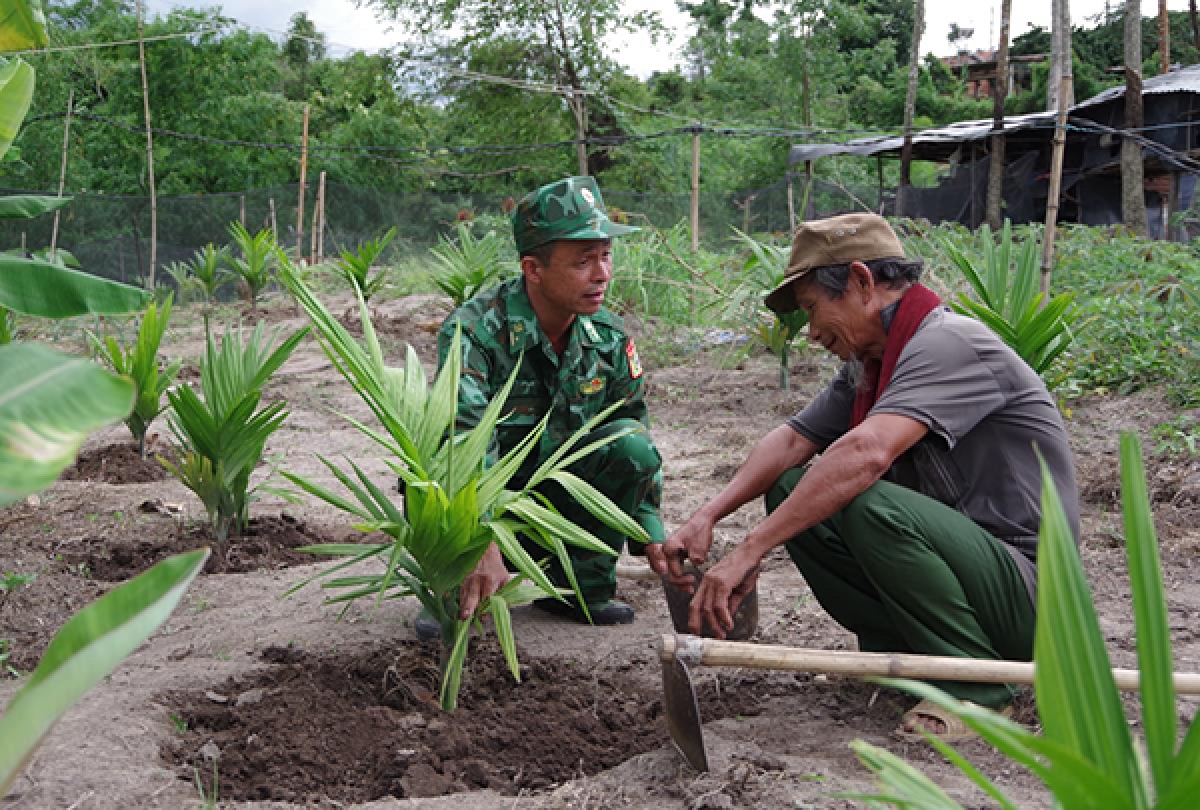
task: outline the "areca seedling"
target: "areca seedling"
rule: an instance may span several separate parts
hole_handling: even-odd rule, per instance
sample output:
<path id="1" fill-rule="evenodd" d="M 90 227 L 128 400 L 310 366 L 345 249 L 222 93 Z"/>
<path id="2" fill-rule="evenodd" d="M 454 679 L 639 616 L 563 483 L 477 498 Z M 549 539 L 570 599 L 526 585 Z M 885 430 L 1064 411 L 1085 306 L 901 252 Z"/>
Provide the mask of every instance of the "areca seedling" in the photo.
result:
<path id="1" fill-rule="evenodd" d="M 173 263 L 166 268 L 175 280 L 180 290 L 181 301 L 188 291 L 195 291 L 201 294 L 207 306 L 211 307 L 215 301 L 218 291 L 232 280 L 233 276 L 225 269 L 230 260 L 229 246 L 217 247 L 210 242 L 195 252 L 191 260 L 185 262 Z"/>
<path id="2" fill-rule="evenodd" d="M 177 361 L 160 370 L 158 358 L 159 347 L 171 314 L 172 296 L 168 293 L 160 308 L 152 301 L 144 312 L 136 340 L 130 346 L 122 346 L 111 334 L 101 338 L 89 332 L 89 337 L 96 353 L 112 370 L 131 379 L 136 387 L 135 406 L 125 422 L 138 445 L 139 454 L 144 458 L 146 454 L 146 435 L 151 423 L 166 408 L 162 403 L 163 395 L 174 381 L 181 367 L 181 362 Z"/>
<path id="3" fill-rule="evenodd" d="M 796 338 L 807 324 L 807 314 L 801 308 L 785 314 L 765 312 L 764 295 L 777 287 L 784 280 L 790 255 L 789 247 L 762 242 L 734 227 L 738 238 L 751 252 L 743 266 L 741 282 L 735 289 L 726 308 L 727 315 L 734 315 L 739 310 L 748 309 L 755 313 L 751 336 L 779 360 L 779 386 L 781 390 L 789 390 L 790 350 Z"/>
<path id="4" fill-rule="evenodd" d="M 977 257 L 946 239 L 942 240 L 943 249 L 968 282 L 975 294 L 974 299 L 963 294 L 951 305 L 956 311 L 975 318 L 989 327 L 1039 374 L 1045 373 L 1073 341 L 1072 327 L 1079 318 L 1079 311 L 1070 293 L 1061 293 L 1049 299 L 1039 289 L 1041 251 L 1036 237 L 1014 246 L 1011 222 L 1006 220 L 997 243 L 987 225 L 981 227 L 979 237 L 983 251 Z"/>
<path id="5" fill-rule="evenodd" d="M 389 276 L 387 267 L 382 267 L 372 277 L 371 273 L 376 261 L 395 237 L 397 232 L 394 226 L 378 238 L 361 243 L 356 250 L 342 250 L 336 265 L 339 273 L 360 292 L 364 300 L 368 301 L 381 290 L 387 281 Z"/>
<path id="6" fill-rule="evenodd" d="M 493 230 L 478 238 L 474 237 L 470 224 L 461 222 L 457 226 L 456 237 L 453 241 L 443 236 L 439 238 L 439 244 L 430 251 L 441 267 L 433 278 L 439 289 L 451 298 L 456 308 L 491 284 L 499 282 L 508 270 L 508 265 L 500 258 L 503 245 Z"/>
<path id="7" fill-rule="evenodd" d="M 240 222 L 233 222 L 228 229 L 242 256 L 229 259 L 229 265 L 245 284 L 249 293 L 252 310 L 257 311 L 257 302 L 259 294 L 271 281 L 277 258 L 276 242 L 270 230 L 263 229 L 252 235 Z"/>
<path id="8" fill-rule="evenodd" d="M 288 472 L 283 474 L 308 493 L 351 515 L 361 530 L 386 532 L 388 543 L 317 545 L 307 550 L 342 558 L 321 575 L 325 587 L 338 592 L 329 600 L 338 603 L 371 596 L 377 600 L 414 596 L 441 625 L 445 651 L 440 699 L 445 710 L 455 709 L 471 629 L 489 615 L 513 676 L 519 678 L 510 608 L 542 597 L 564 598 L 520 542 L 522 537 L 552 552 L 560 561 L 577 599 L 583 603 L 567 551 L 569 545 L 613 556 L 614 550 L 558 513 L 534 488 L 553 479 L 600 521 L 643 543 L 649 540 L 643 529 L 594 487 L 568 471 L 574 462 L 637 428 L 594 441 L 585 438 L 613 409 L 600 413 L 560 446 L 518 491 L 507 488 L 542 435 L 546 419 L 509 453 L 489 463 L 488 448 L 516 375 L 495 396 L 474 428 L 460 432 L 455 427 L 461 362 L 461 336 L 457 331 L 437 381 L 430 388 L 420 361 L 410 346 L 403 369 L 386 366 L 364 299 L 358 296 L 363 338 L 357 342 L 287 265 L 279 277 L 308 313 L 325 353 L 378 419 L 379 429 L 345 417 L 385 452 L 384 463 L 405 481 L 404 505 L 397 505 L 357 462 L 320 459 L 344 490 L 344 494 Z M 471 617 L 459 620 L 459 588 L 493 542 L 517 574 L 494 595 L 480 603 Z M 379 573 L 342 575 L 349 566 L 374 557 L 387 562 Z"/>
<path id="9" fill-rule="evenodd" d="M 162 460 L 163 464 L 200 498 L 208 514 L 220 552 L 224 552 L 229 533 L 240 534 L 247 524 L 250 495 L 249 478 L 262 456 L 267 439 L 287 419 L 286 403 L 277 402 L 260 408 L 263 387 L 274 372 L 285 362 L 308 331 L 304 328 L 279 341 L 279 329 L 267 333 L 261 323 L 248 335 L 241 329 L 227 329 L 218 347 L 210 331 L 207 336 L 206 352 L 200 368 L 201 378 L 200 394 L 188 384 L 167 393 L 172 409 L 169 423 L 176 440 L 176 462 Z"/>

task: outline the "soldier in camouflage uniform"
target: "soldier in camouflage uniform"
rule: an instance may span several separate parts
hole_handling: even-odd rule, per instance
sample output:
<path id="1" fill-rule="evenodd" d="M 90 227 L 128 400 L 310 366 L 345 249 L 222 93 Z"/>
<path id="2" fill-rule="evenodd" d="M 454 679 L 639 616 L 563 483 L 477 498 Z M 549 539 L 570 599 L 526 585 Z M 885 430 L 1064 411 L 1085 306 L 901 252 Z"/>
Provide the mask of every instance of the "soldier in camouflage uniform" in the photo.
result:
<path id="1" fill-rule="evenodd" d="M 511 486 L 522 486 L 537 467 L 590 418 L 614 402 L 624 402 L 583 444 L 633 425 L 649 428 L 643 393 L 643 370 L 633 341 L 626 333 L 621 319 L 601 306 L 612 274 L 610 238 L 638 230 L 610 221 L 606 214 L 597 184 L 591 177 L 573 177 L 543 186 L 520 201 L 513 215 L 514 238 L 521 258 L 521 275 L 474 297 L 447 318 L 439 333 L 439 367 L 443 364 L 457 323 L 461 325 L 463 353 L 457 425 L 464 430 L 476 425 L 491 399 L 520 364 L 520 370 L 508 400 L 508 416 L 498 426 L 487 455 L 490 463 L 513 448 L 551 412 L 537 450 L 530 454 Z M 659 512 L 661 496 L 661 459 L 646 429 L 611 443 L 574 464 L 571 470 L 598 488 L 645 529 L 654 544 L 666 538 Z M 570 547 L 570 559 L 594 624 L 622 624 L 634 621 L 633 608 L 613 598 L 616 586 L 614 557 Z M 493 546 L 463 585 L 460 600 L 463 616 L 470 616 L 479 600 L 493 593 L 508 577 L 501 553 Z M 626 536 L 600 523 L 554 483 L 539 487 L 562 514 L 620 552 Z M 585 621 L 579 607 L 546 598 L 534 605 Z M 567 581 L 555 558 L 547 571 L 555 584 L 566 587 Z M 433 635 L 438 625 L 418 618 L 418 636 Z M 528 551 L 538 557 L 550 556 L 542 547 L 528 543 Z"/>

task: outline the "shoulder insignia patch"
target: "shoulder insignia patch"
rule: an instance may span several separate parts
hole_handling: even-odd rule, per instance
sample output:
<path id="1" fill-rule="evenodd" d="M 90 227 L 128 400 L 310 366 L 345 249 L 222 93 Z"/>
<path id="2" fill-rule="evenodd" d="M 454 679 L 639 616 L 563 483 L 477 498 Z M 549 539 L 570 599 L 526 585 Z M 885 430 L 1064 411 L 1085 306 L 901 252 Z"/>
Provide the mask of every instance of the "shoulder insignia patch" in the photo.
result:
<path id="1" fill-rule="evenodd" d="M 580 320 L 585 332 L 590 340 L 594 342 L 599 342 L 601 338 L 597 329 L 590 319 L 586 318 L 581 318 Z"/>
<path id="2" fill-rule="evenodd" d="M 639 379 L 643 374 L 643 368 L 633 339 L 629 338 L 627 343 L 626 350 L 631 379 Z"/>
<path id="3" fill-rule="evenodd" d="M 580 383 L 580 393 L 584 396 L 590 396 L 600 392 L 604 389 L 605 383 L 603 377 L 597 377 Z"/>

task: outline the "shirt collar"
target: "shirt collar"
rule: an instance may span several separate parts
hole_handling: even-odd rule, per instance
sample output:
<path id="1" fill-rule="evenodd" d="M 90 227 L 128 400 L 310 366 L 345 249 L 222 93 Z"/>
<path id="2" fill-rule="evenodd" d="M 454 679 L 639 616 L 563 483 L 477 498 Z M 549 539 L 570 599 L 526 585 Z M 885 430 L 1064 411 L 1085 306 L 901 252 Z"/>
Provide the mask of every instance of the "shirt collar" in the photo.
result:
<path id="1" fill-rule="evenodd" d="M 518 352 L 545 341 L 544 334 L 539 324 L 526 289 L 524 278 L 518 278 L 506 296 L 509 332 L 512 349 Z M 577 343 L 582 346 L 593 347 L 601 342 L 600 335 L 590 316 L 577 316 L 572 323 L 568 347 Z"/>

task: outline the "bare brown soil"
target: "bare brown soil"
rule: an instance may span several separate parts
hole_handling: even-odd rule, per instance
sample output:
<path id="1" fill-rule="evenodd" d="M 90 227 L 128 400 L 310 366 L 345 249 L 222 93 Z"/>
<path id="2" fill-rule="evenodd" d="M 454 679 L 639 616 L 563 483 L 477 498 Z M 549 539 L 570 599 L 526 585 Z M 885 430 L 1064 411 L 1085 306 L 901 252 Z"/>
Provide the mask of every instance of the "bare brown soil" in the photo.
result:
<path id="1" fill-rule="evenodd" d="M 156 451 L 152 450 L 145 459 L 140 456 L 136 445 L 131 443 L 120 443 L 96 448 L 80 455 L 76 463 L 65 471 L 62 478 L 66 480 L 95 481 L 116 485 L 154 482 L 166 479 L 170 474 L 156 456 Z"/>
<path id="2" fill-rule="evenodd" d="M 234 678 L 207 691 L 171 696 L 177 719 L 188 728 L 164 748 L 167 759 L 206 774 L 215 758 L 226 798 L 358 802 L 389 797 L 431 797 L 487 788 L 506 795 L 542 790 L 575 777 L 595 774 L 667 742 L 660 693 L 629 673 L 629 667 L 592 672 L 576 660 L 525 657 L 516 683 L 495 642 L 477 643 L 466 668 L 458 711 L 447 715 L 438 704 L 440 644 L 401 643 L 386 649 L 314 655 L 295 648 L 271 647 L 262 654 L 273 666 L 244 678 Z M 703 694 L 706 717 L 759 713 L 754 689 L 717 694 L 709 687 Z"/>
<path id="3" fill-rule="evenodd" d="M 657 643 L 671 626 L 658 582 L 622 577 L 617 593 L 639 611 L 633 626 L 586 628 L 520 607 L 512 614 L 525 677 L 519 686 L 507 674 L 492 640 L 475 640 L 461 709 L 451 717 L 434 710 L 433 651 L 412 643 L 413 600 L 353 605 L 342 618 L 316 585 L 282 599 L 286 589 L 322 569 L 268 553 L 199 579 L 164 629 L 68 713 L 15 785 L 7 807 L 178 808 L 197 804 L 193 767 L 210 780 L 215 752 L 222 806 L 256 808 L 314 807 L 611 808 L 851 807 L 839 794 L 871 790 L 871 777 L 847 746 L 857 738 L 885 747 L 925 771 L 967 808 L 990 806 L 975 787 L 926 746 L 900 743 L 889 734 L 912 699 L 856 681 L 731 669 L 697 669 L 711 773 L 693 773 L 667 742 L 662 722 Z M 204 510 L 175 480 L 111 485 L 94 476 L 60 482 L 36 499 L 0 512 L 0 572 L 37 573 L 37 580 L 0 601 L 0 639 L 12 639 L 10 665 L 28 672 L 57 625 L 88 601 L 170 550 L 208 542 L 197 532 Z M 694 352 L 683 366 L 647 370 L 655 439 L 665 459 L 665 522 L 675 528 L 721 487 L 757 440 L 817 392 L 832 368 L 809 354 L 796 358 L 791 392 L 780 392 L 769 357 L 740 358 L 723 349 Z M 1118 505 L 1117 430 L 1137 430 L 1147 443 L 1155 425 L 1179 416 L 1161 397 L 1151 393 L 1070 403 L 1069 421 L 1084 499 L 1082 556 L 1114 665 L 1137 665 Z M 385 486 L 395 481 L 376 446 L 339 417 L 371 418 L 312 343 L 306 343 L 269 386 L 268 397 L 288 400 L 290 419 L 268 445 L 270 463 L 337 487 L 314 454 L 352 458 Z M 1177 669 L 1200 671 L 1198 547 L 1197 461 L 1169 452 L 1146 458 L 1159 529 Z M 853 649 L 853 639 L 825 615 L 785 555 L 769 557 L 761 582 L 759 641 L 825 649 Z M 413 340 L 427 366 L 433 361 L 433 329 L 448 308 L 428 295 L 379 306 L 385 352 L 400 364 L 401 340 Z M 260 523 L 286 524 L 291 514 L 301 542 L 344 540 L 354 534 L 344 517 L 311 500 L 292 506 L 269 495 L 251 507 Z M 1024 809 L 1051 806 L 1037 781 L 980 742 L 962 749 Z M 761 506 L 747 506 L 718 527 L 716 551 L 731 547 L 762 516 Z M 196 325 L 172 328 L 167 349 L 194 363 L 201 344 Z M 129 441 L 120 425 L 91 439 L 84 454 Z M 269 319 L 294 329 L 291 308 L 270 304 Z M 11 696 L 21 681 L 0 679 L 0 702 Z M 1181 700 L 1181 715 L 1193 716 L 1195 701 Z M 1037 722 L 1027 699 L 1018 717 Z M 345 296 L 330 304 L 335 313 L 349 308 Z M 1136 703 L 1129 702 L 1130 718 L 1139 732 Z"/>

